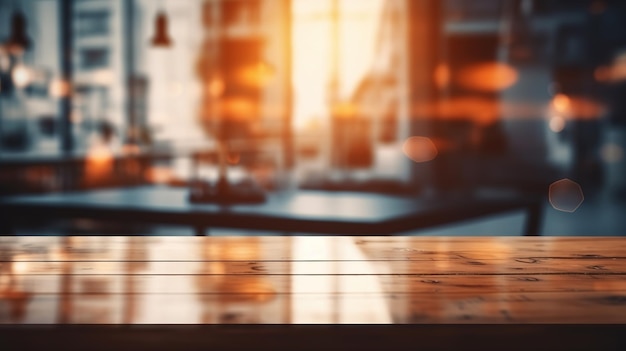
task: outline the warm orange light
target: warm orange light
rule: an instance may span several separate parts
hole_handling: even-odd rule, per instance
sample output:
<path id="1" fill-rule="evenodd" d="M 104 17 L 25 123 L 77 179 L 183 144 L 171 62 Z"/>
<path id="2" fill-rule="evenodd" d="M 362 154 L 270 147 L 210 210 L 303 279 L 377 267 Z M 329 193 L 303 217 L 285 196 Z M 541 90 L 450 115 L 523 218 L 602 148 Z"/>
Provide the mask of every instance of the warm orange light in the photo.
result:
<path id="1" fill-rule="evenodd" d="M 477 124 L 488 125 L 493 123 L 503 116 L 509 119 L 529 119 L 538 118 L 546 113 L 546 105 L 540 103 L 529 101 L 515 101 L 511 102 L 503 101 L 494 98 L 474 97 L 466 96 L 468 97 L 451 98 L 432 103 L 418 104 L 413 105 L 411 109 L 412 118 L 431 118 L 441 120 L 467 120 Z"/>
<path id="2" fill-rule="evenodd" d="M 501 104 L 495 99 L 471 97 L 456 98 L 443 100 L 432 104 L 421 104 L 413 106 L 412 113 L 415 116 L 420 116 L 428 118 L 435 118 L 445 120 L 469 120 L 476 123 L 485 125 L 495 122 L 500 114 Z"/>
<path id="3" fill-rule="evenodd" d="M 112 153 L 109 148 L 103 145 L 99 145 L 91 148 L 88 153 L 87 158 L 88 161 L 93 163 L 98 164 L 106 163 L 112 160 Z"/>
<path id="4" fill-rule="evenodd" d="M 16 255 L 13 259 L 13 261 L 12 265 L 13 271 L 12 273 L 17 275 L 22 274 L 24 274 L 28 272 L 30 268 L 30 263 L 25 260 L 24 261 L 25 257 L 21 257 L 20 255 Z"/>
<path id="5" fill-rule="evenodd" d="M 215 78 L 211 79 L 208 85 L 208 91 L 210 96 L 214 98 L 218 98 L 219 97 L 223 94 L 225 87 L 223 80 L 220 78 Z"/>
<path id="6" fill-rule="evenodd" d="M 594 71 L 594 77 L 596 81 L 603 83 L 616 83 L 621 82 L 626 80 L 626 52 L 622 52 L 615 56 L 612 63 L 610 65 L 597 67 Z"/>
<path id="7" fill-rule="evenodd" d="M 436 68 L 434 72 L 434 80 L 435 84 L 439 89 L 443 89 L 449 85 L 451 76 L 449 66 L 446 64 L 440 63 Z"/>
<path id="8" fill-rule="evenodd" d="M 552 100 L 552 104 L 556 112 L 563 114 L 566 114 L 570 112 L 570 98 L 564 94 L 556 94 Z"/>
<path id="9" fill-rule="evenodd" d="M 246 67 L 240 70 L 238 77 L 239 80 L 242 84 L 254 87 L 261 87 L 266 85 L 270 80 L 273 74 L 273 71 L 269 65 L 265 63 L 257 63 L 257 64 Z"/>
<path id="10" fill-rule="evenodd" d="M 147 180 L 153 183 L 161 184 L 165 184 L 171 181 L 175 178 L 173 171 L 169 168 L 165 167 L 159 167 L 155 166 L 146 170 L 145 176 Z"/>
<path id="11" fill-rule="evenodd" d="M 344 103 L 339 103 L 333 106 L 332 113 L 333 111 L 333 116 L 337 118 L 350 118 L 356 116 L 357 112 L 357 109 L 355 105 L 349 102 L 342 102 Z"/>
<path id="12" fill-rule="evenodd" d="M 55 79 L 50 82 L 48 89 L 50 97 L 51 96 L 56 98 L 60 98 L 69 96 L 70 92 L 70 86 L 69 82 L 63 79 Z"/>
<path id="13" fill-rule="evenodd" d="M 113 167 L 113 155 L 111 151 L 107 146 L 103 145 L 95 145 L 89 149 L 86 158 L 86 175 L 89 180 L 98 180 L 108 175 L 112 171 Z"/>
<path id="14" fill-rule="evenodd" d="M 382 73 L 385 58 L 388 54 L 387 45 L 374 39 L 380 30 L 380 15 L 390 1 L 380 0 L 362 0 L 338 1 L 340 19 L 335 28 L 332 13 L 333 2 L 329 1 L 291 0 L 293 20 L 292 27 L 293 83 L 294 102 L 293 111 L 294 126 L 299 129 L 306 125 L 306 120 L 314 116 L 332 116 L 332 106 L 328 105 L 329 99 L 342 99 L 352 95 L 367 75 Z M 387 75 L 395 71 L 397 67 L 385 68 Z M 338 84 L 329 89 L 329 82 L 334 82 Z M 385 37 L 394 33 L 390 31 Z M 400 10 L 394 9 L 394 13 Z"/>
<path id="15" fill-rule="evenodd" d="M 611 81 L 618 82 L 626 80 L 626 52 L 620 54 L 616 56 L 610 69 L 610 77 Z"/>
<path id="16" fill-rule="evenodd" d="M 322 128 L 322 123 L 321 118 L 319 118 L 318 116 L 307 119 L 305 124 L 304 126 L 304 130 L 312 132 L 316 131 L 320 131 Z"/>
<path id="17" fill-rule="evenodd" d="M 594 70 L 594 77 L 596 81 L 601 82 L 607 82 L 611 80 L 612 78 L 612 72 L 611 67 L 602 66 L 598 67 Z"/>
<path id="18" fill-rule="evenodd" d="M 552 100 L 551 107 L 556 114 L 564 118 L 568 119 L 585 120 L 596 119 L 600 117 L 604 114 L 605 106 L 589 98 L 581 96 L 569 96 L 562 94 L 557 94 Z"/>
<path id="19" fill-rule="evenodd" d="M 421 163 L 430 161 L 436 158 L 438 152 L 436 147 L 432 140 L 426 137 L 414 136 L 407 139 L 404 143 L 402 149 L 404 154 L 408 157 L 415 162 Z"/>
<path id="20" fill-rule="evenodd" d="M 223 114 L 226 118 L 239 119 L 246 119 L 254 116 L 255 110 L 255 104 L 248 99 L 244 98 L 234 97 L 233 98 L 229 98 L 222 101 L 221 106 Z"/>
<path id="21" fill-rule="evenodd" d="M 227 156 L 227 162 L 230 164 L 235 165 L 239 163 L 241 158 L 239 153 L 229 153 Z"/>
<path id="22" fill-rule="evenodd" d="M 506 89 L 510 87 L 516 83 L 518 79 L 518 72 L 512 67 L 503 63 L 493 62 L 485 62 L 487 63 L 476 64 L 468 67 L 460 71 L 456 79 L 458 84 L 468 89 L 481 91 L 494 92 Z"/>

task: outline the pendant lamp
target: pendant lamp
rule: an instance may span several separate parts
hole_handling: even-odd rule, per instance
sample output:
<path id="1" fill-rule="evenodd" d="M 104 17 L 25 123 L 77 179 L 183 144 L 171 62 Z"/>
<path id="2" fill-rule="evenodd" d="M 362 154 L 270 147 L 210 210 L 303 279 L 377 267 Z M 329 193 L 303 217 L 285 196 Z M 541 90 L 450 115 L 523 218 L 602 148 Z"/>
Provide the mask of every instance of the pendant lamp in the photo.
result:
<path id="1" fill-rule="evenodd" d="M 168 31 L 168 20 L 164 12 L 161 11 L 157 14 L 155 22 L 155 34 L 152 40 L 152 45 L 155 47 L 167 47 L 171 46 L 172 42 L 169 36 Z"/>
<path id="2" fill-rule="evenodd" d="M 9 38 L 6 43 L 7 46 L 10 52 L 14 54 L 20 54 L 31 47 L 31 41 L 26 32 L 27 24 L 25 15 L 21 11 L 17 11 L 12 15 L 11 22 L 11 30 Z"/>

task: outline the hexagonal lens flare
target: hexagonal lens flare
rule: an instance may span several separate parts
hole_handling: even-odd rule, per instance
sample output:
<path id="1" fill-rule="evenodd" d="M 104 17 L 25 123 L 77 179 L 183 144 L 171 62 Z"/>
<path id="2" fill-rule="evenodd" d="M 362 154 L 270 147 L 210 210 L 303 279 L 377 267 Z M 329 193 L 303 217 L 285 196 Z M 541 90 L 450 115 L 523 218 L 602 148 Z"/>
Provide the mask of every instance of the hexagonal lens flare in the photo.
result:
<path id="1" fill-rule="evenodd" d="M 574 213 L 584 201 L 584 195 L 579 184 L 569 179 L 565 178 L 551 184 L 549 188 L 549 201 L 553 208 L 559 211 Z"/>
<path id="2" fill-rule="evenodd" d="M 432 140 L 426 137 L 414 136 L 407 139 L 404 143 L 402 148 L 405 155 L 415 162 L 419 163 L 423 162 L 427 162 L 432 160 L 437 157 L 438 152 L 436 147 Z"/>

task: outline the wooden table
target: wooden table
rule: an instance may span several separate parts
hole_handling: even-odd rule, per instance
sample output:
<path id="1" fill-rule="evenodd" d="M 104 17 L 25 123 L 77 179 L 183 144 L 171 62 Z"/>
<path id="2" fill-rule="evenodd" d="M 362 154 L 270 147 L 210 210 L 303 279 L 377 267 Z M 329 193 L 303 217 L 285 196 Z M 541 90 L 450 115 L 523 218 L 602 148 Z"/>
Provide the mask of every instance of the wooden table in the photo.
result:
<path id="1" fill-rule="evenodd" d="M 3 331 L 11 330 L 11 339 L 41 333 L 47 339 L 27 338 L 22 347 L 72 337 L 74 345 L 89 345 L 88 336 L 106 335 L 125 351 L 135 341 L 154 350 L 183 336 L 186 343 L 176 343 L 178 349 L 198 349 L 199 345 L 216 349 L 233 349 L 237 343 L 262 348 L 280 349 L 287 342 L 311 342 L 324 348 L 324 337 L 334 338 L 334 346 L 346 348 L 344 336 L 358 337 L 362 349 L 382 349 L 384 337 L 392 337 L 401 344 L 388 345 L 384 349 L 414 349 L 415 344 L 403 348 L 401 343 L 418 343 L 438 349 L 453 342 L 443 332 L 464 337 L 461 344 L 480 342 L 481 348 L 502 347 L 503 334 L 518 341 L 506 349 L 515 349 L 522 344 L 541 350 L 548 346 L 568 345 L 576 349 L 600 349 L 626 330 L 624 326 L 612 329 L 598 325 L 608 323 L 626 324 L 626 240 L 618 238 L 528 237 L 453 238 L 449 237 L 1 237 L 0 245 L 0 324 L 12 324 L 0 328 L 0 336 L 9 337 Z M 345 328 L 312 327 L 281 329 L 277 325 L 310 324 L 387 324 L 397 326 L 389 329 L 368 325 Z M 177 329 L 172 325 L 185 324 L 223 325 L 241 323 L 249 326 L 238 328 Z M 144 328 L 96 329 L 78 326 L 83 325 L 153 325 Z M 500 335 L 481 327 L 482 323 L 516 325 L 516 329 L 493 327 Z M 73 329 L 49 329 L 41 325 L 74 325 Z M 532 338 L 538 335 L 555 339 L 539 343 Z M 38 324 L 38 328 L 20 328 L 16 324 Z M 455 330 L 436 327 L 451 323 L 456 325 Z M 265 330 L 250 325 L 269 325 Z M 547 326 L 542 323 L 565 324 L 560 326 Z M 564 332 L 574 333 L 562 339 Z"/>
<path id="2" fill-rule="evenodd" d="M 267 202 L 259 205 L 220 206 L 212 204 L 193 204 L 188 201 L 188 188 L 146 186 L 93 191 L 10 197 L 0 200 L 0 216 L 4 215 L 3 223 L 64 218 L 85 218 L 124 222 L 145 222 L 155 224 L 185 225 L 195 228 L 197 234 L 204 235 L 209 227 L 215 227 L 297 233 L 356 235 L 388 235 L 518 210 L 526 211 L 527 219 L 521 231 L 526 235 L 538 235 L 540 230 L 543 204 L 540 198 L 515 195 L 460 195 L 436 198 L 413 198 L 364 193 L 309 191 L 299 191 L 270 194 Z"/>

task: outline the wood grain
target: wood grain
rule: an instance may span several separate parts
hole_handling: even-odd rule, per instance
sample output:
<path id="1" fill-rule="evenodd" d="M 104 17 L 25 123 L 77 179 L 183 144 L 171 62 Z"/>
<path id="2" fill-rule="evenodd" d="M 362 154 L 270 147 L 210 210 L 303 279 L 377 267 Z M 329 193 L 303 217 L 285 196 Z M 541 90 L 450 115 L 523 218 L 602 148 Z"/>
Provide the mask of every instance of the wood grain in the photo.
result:
<path id="1" fill-rule="evenodd" d="M 147 323 L 190 324 L 230 324 L 371 323 L 394 324 L 417 323 L 626 323 L 626 241 L 618 238 L 497 237 L 472 238 L 422 237 L 0 237 L 0 324 L 143 324 Z"/>

